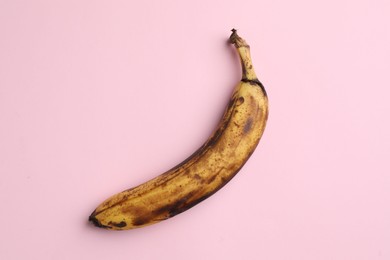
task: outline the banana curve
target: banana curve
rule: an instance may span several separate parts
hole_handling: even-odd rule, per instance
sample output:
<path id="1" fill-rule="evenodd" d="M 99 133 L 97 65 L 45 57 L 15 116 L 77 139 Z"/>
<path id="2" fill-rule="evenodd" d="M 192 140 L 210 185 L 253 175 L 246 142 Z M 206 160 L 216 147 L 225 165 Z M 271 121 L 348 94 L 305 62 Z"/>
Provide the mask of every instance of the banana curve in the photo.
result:
<path id="1" fill-rule="evenodd" d="M 170 218 L 191 208 L 212 195 L 228 183 L 240 170 L 252 154 L 259 142 L 264 130 L 268 115 L 268 99 L 264 88 L 256 76 L 250 59 L 249 46 L 237 34 L 234 29 L 230 41 L 237 47 L 243 69 L 243 75 L 242 79 L 233 92 L 232 97 L 217 128 L 207 141 L 196 151 L 184 161 L 171 169 L 147 182 L 117 194 L 109 198 L 96 208 L 88 219 L 98 227 L 115 230 L 123 230 L 146 226 Z"/>

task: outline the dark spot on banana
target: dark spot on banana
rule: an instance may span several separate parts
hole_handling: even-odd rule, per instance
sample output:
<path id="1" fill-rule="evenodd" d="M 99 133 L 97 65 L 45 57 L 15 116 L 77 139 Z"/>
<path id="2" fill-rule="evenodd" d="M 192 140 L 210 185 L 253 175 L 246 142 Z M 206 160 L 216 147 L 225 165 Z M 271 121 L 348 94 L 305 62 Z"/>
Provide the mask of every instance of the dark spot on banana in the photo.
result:
<path id="1" fill-rule="evenodd" d="M 237 100 L 236 106 L 237 105 L 238 106 L 244 103 L 245 100 L 244 97 L 239 97 Z"/>
<path id="2" fill-rule="evenodd" d="M 210 177 L 212 178 L 207 179 L 207 183 L 210 184 L 211 183 L 216 179 L 217 175 L 218 174 L 214 174 L 214 175 Z"/>
<path id="3" fill-rule="evenodd" d="M 141 226 L 147 223 L 148 223 L 148 222 L 150 218 L 148 217 L 140 216 L 138 217 L 134 219 L 133 218 L 132 224 L 135 226 Z"/>
<path id="4" fill-rule="evenodd" d="M 96 227 L 108 229 L 111 229 L 112 227 L 101 224 L 99 220 L 94 216 L 94 213 L 92 213 L 89 217 L 89 221 L 93 223 Z"/>
<path id="5" fill-rule="evenodd" d="M 118 223 L 110 221 L 108 224 L 112 226 L 119 227 L 117 228 L 122 228 L 127 226 L 127 223 L 124 221 L 122 221 Z"/>
<path id="6" fill-rule="evenodd" d="M 243 131 L 244 134 L 247 134 L 250 130 L 252 126 L 253 122 L 253 119 L 252 118 L 248 118 L 248 119 L 245 124 Z"/>
<path id="7" fill-rule="evenodd" d="M 195 174 L 194 176 L 194 180 L 195 178 L 199 183 L 203 184 L 205 181 L 199 174 Z"/>
<path id="8" fill-rule="evenodd" d="M 242 74 L 243 76 L 247 75 L 247 72 L 245 64 L 241 57 L 240 58 L 241 66 L 242 70 Z"/>

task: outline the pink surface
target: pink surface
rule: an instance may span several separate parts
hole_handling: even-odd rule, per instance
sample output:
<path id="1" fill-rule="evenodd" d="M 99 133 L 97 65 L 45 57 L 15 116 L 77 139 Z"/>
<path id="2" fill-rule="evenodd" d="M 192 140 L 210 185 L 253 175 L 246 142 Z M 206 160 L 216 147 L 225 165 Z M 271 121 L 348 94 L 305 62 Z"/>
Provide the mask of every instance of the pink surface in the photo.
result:
<path id="1" fill-rule="evenodd" d="M 1 206 L 0 259 L 176 259 L 361 260 L 390 259 L 390 101 L 390 3 L 385 0 L 340 0 L 318 1 L 303 0 L 225 1 L 41 1 L 0 0 L 0 200 Z M 87 223 L 88 214 L 107 196 L 145 181 L 182 161 L 201 145 L 214 128 L 240 75 L 236 54 L 226 40 L 234 26 L 250 44 L 257 71 L 269 94 L 270 106 L 269 123 L 260 145 L 245 167 L 224 189 L 194 208 L 163 223 L 133 231 L 111 232 L 95 228 Z"/>

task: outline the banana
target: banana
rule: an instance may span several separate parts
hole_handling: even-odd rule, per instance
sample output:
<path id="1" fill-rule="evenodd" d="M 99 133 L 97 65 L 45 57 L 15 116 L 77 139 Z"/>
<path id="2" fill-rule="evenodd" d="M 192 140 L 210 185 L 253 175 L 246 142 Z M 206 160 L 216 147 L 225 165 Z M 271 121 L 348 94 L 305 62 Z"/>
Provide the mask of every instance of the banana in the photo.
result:
<path id="1" fill-rule="evenodd" d="M 233 28 L 229 41 L 235 46 L 241 62 L 242 72 L 242 78 L 235 88 L 221 120 L 216 129 L 204 144 L 188 158 L 181 163 L 164 173 L 140 185 L 121 192 L 107 199 L 95 209 L 88 218 L 95 226 L 112 230 L 124 230 L 143 227 L 165 220 L 185 211 L 211 196 L 229 182 L 239 171 L 253 153 L 259 142 L 265 128 L 268 116 L 268 100 L 266 92 L 256 75 L 251 61 L 249 45 L 237 33 Z"/>

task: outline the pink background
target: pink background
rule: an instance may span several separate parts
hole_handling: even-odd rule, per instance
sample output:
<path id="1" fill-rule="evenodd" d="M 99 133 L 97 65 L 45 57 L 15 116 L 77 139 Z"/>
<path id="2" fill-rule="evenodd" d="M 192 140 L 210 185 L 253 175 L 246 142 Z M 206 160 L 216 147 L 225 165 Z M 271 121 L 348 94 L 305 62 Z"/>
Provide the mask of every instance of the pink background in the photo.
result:
<path id="1" fill-rule="evenodd" d="M 310 0 L 172 1 L 104 1 L 0 0 L 0 200 L 1 206 L 0 259 L 172 259 L 363 260 L 390 259 L 390 101 L 390 5 L 388 0 L 339 0 L 317 1 Z M 198 206 L 174 218 L 154 226 L 125 232 L 110 232 L 96 228 L 87 223 L 87 217 L 100 202 L 112 194 L 147 180 L 179 163 L 201 145 L 215 127 L 240 75 L 236 54 L 226 41 L 233 26 L 251 44 L 255 67 L 269 94 L 270 104 L 269 123 L 260 145 L 242 171 L 222 190 Z"/>

